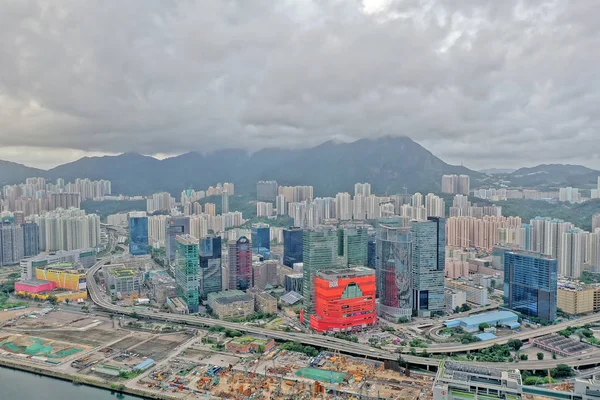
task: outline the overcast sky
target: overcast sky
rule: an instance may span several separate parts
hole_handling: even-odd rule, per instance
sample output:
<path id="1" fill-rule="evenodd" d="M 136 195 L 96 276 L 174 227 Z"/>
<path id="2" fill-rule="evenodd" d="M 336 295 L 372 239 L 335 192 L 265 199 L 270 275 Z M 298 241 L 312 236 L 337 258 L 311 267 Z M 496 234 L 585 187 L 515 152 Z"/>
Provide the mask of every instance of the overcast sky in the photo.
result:
<path id="1" fill-rule="evenodd" d="M 408 135 L 446 161 L 475 168 L 529 166 L 544 162 L 577 163 L 600 169 L 600 23 L 600 3 L 596 0 L 552 1 L 473 0 L 437 1 L 368 0 L 202 0 L 190 1 L 146 0 L 0 0 L 0 159 L 46 168 L 85 156 L 133 151 L 162 157 L 194 150 L 206 153 L 219 148 L 308 147 L 332 139 L 346 141 L 390 135 Z"/>

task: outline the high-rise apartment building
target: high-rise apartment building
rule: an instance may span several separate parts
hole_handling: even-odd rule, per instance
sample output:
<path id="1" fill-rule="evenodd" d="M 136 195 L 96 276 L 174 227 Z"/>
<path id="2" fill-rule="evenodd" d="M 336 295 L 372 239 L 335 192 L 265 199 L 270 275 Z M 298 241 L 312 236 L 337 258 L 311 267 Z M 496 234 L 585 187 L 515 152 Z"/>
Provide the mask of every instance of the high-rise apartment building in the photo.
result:
<path id="1" fill-rule="evenodd" d="M 252 277 L 253 279 L 252 266 L 252 250 L 250 241 L 247 237 L 243 236 L 236 241 L 229 241 L 227 245 L 228 255 L 227 253 L 228 267 L 228 290 L 246 290 L 253 286 Z"/>
<path id="2" fill-rule="evenodd" d="M 273 208 L 273 204 L 269 202 L 265 202 L 259 201 L 256 204 L 256 216 L 259 217 L 270 217 L 272 216 L 274 212 Z"/>
<path id="3" fill-rule="evenodd" d="M 214 203 L 206 203 L 204 207 L 205 207 L 205 213 L 211 216 L 216 216 L 216 204 Z"/>
<path id="4" fill-rule="evenodd" d="M 153 213 L 157 211 L 168 211 L 172 209 L 175 205 L 175 199 L 167 192 L 159 192 L 161 193 L 156 193 L 152 195 L 152 197 L 146 200 L 146 208 L 148 213 Z"/>
<path id="5" fill-rule="evenodd" d="M 443 313 L 445 306 L 444 283 L 445 261 L 445 218 L 431 217 L 426 221 L 413 221 L 411 226 L 412 240 L 412 274 L 413 296 L 413 308 L 418 312 L 419 316 L 431 316 Z"/>
<path id="6" fill-rule="evenodd" d="M 562 202 L 576 203 L 580 201 L 581 200 L 580 198 L 579 189 L 570 187 L 565 187 L 567 188 L 560 188 L 559 191 L 559 201 Z"/>
<path id="7" fill-rule="evenodd" d="M 580 229 L 570 229 L 562 233 L 561 241 L 562 240 L 558 270 L 559 274 L 565 277 L 578 279 L 580 276 L 587 259 L 589 240 L 589 232 L 586 232 Z"/>
<path id="8" fill-rule="evenodd" d="M 296 202 L 311 201 L 313 200 L 313 186 L 280 186 L 278 189 L 278 194 L 283 195 L 288 203 Z"/>
<path id="9" fill-rule="evenodd" d="M 321 270 L 338 268 L 338 237 L 336 228 L 328 226 L 322 226 L 305 230 L 303 234 L 303 290 L 305 319 L 314 312 L 314 295 L 313 280 L 316 273 Z"/>
<path id="10" fill-rule="evenodd" d="M 342 226 L 338 231 L 338 255 L 341 256 L 342 266 L 346 267 L 353 266 L 367 266 L 368 262 L 368 231 L 366 227 L 348 225 L 350 226 Z"/>
<path id="11" fill-rule="evenodd" d="M 600 213 L 593 215 L 592 220 L 592 232 L 593 232 L 598 228 L 600 228 Z"/>
<path id="12" fill-rule="evenodd" d="M 427 211 L 427 217 L 445 217 L 445 208 L 446 208 L 444 199 L 437 196 L 430 192 L 425 198 L 425 207 Z"/>
<path id="13" fill-rule="evenodd" d="M 275 201 L 276 197 L 278 193 L 278 185 L 276 181 L 259 181 L 256 186 L 257 194 L 257 201 Z"/>
<path id="14" fill-rule="evenodd" d="M 455 194 L 461 194 L 468 195 L 470 191 L 470 177 L 467 175 L 442 175 L 442 193 Z"/>
<path id="15" fill-rule="evenodd" d="M 39 238 L 40 234 L 38 225 L 33 222 L 29 222 L 21 225 L 23 232 L 23 257 L 29 257 L 34 256 L 39 254 L 40 250 L 39 242 Z"/>
<path id="16" fill-rule="evenodd" d="M 371 194 L 371 185 L 368 183 L 356 183 L 355 186 L 355 196 L 360 194 L 361 195 L 365 197 L 369 197 Z"/>
<path id="17" fill-rule="evenodd" d="M 335 198 L 337 217 L 340 220 L 344 221 L 351 220 L 353 215 L 353 202 L 349 193 L 338 193 Z"/>
<path id="18" fill-rule="evenodd" d="M 182 298 L 187 306 L 190 313 L 198 312 L 199 300 L 199 247 L 198 240 L 188 234 L 185 234 L 176 236 L 176 241 L 177 245 L 176 252 L 175 278 L 177 286 L 176 290 L 178 297 Z"/>
<path id="19" fill-rule="evenodd" d="M 199 255 L 199 285 L 200 295 L 202 299 L 206 299 L 208 294 L 222 291 L 222 241 L 220 236 L 211 235 L 211 236 L 200 238 Z"/>
<path id="20" fill-rule="evenodd" d="M 0 266 L 18 264 L 24 255 L 23 229 L 21 226 L 10 223 L 0 223 Z"/>
<path id="21" fill-rule="evenodd" d="M 155 244 L 161 247 L 165 246 L 167 221 L 168 221 L 170 217 L 166 215 L 154 215 L 148 217 L 148 228 L 149 244 Z"/>
<path id="22" fill-rule="evenodd" d="M 229 212 L 229 195 L 227 191 L 223 191 L 222 196 L 222 205 L 221 214 L 224 214 Z"/>
<path id="23" fill-rule="evenodd" d="M 560 260 L 562 241 L 562 234 L 567 231 L 574 228 L 573 224 L 559 219 L 536 217 L 530 221 L 531 227 L 531 247 L 532 251 L 541 253 L 550 256 L 555 259 Z"/>
<path id="24" fill-rule="evenodd" d="M 589 259 L 590 271 L 596 273 L 600 273 L 600 228 L 596 228 L 589 236 Z"/>
<path id="25" fill-rule="evenodd" d="M 557 307 L 557 260 L 534 252 L 513 251 L 504 253 L 504 303 L 508 308 L 530 316 L 536 317 L 551 323 L 556 319 Z"/>
<path id="26" fill-rule="evenodd" d="M 144 212 L 133 212 L 129 214 L 129 236 L 130 234 L 129 250 L 130 254 L 136 256 L 149 254 L 148 218 Z"/>
<path id="27" fill-rule="evenodd" d="M 166 257 L 169 262 L 175 261 L 177 244 L 176 237 L 180 235 L 190 234 L 190 217 L 180 216 L 174 217 L 170 216 L 166 221 L 165 226 L 165 253 Z"/>
<path id="28" fill-rule="evenodd" d="M 270 257 L 270 225 L 262 223 L 258 223 L 256 224 L 252 224 L 251 229 L 251 233 L 252 253 L 260 255 L 267 261 Z"/>
<path id="29" fill-rule="evenodd" d="M 303 232 L 302 228 L 296 227 L 291 227 L 283 230 L 283 245 L 284 249 L 283 260 L 283 264 L 291 268 L 294 263 L 299 263 L 303 262 Z"/>
<path id="30" fill-rule="evenodd" d="M 34 216 L 33 220 L 39 227 L 40 236 L 39 245 L 41 251 L 72 250 L 76 249 L 97 247 L 101 243 L 100 222 L 99 216 L 95 214 L 87 214 L 82 210 L 72 208 L 67 210 L 59 209 L 40 215 Z"/>
<path id="31" fill-rule="evenodd" d="M 412 235 L 410 227 L 403 227 L 400 219 L 390 219 L 379 221 L 376 239 L 376 260 L 377 292 L 380 300 L 378 314 L 383 318 L 394 321 L 401 317 L 411 318 L 412 312 Z"/>
<path id="32" fill-rule="evenodd" d="M 285 215 L 287 212 L 287 204 L 286 199 L 284 195 L 277 195 L 276 198 L 276 203 L 277 215 Z"/>

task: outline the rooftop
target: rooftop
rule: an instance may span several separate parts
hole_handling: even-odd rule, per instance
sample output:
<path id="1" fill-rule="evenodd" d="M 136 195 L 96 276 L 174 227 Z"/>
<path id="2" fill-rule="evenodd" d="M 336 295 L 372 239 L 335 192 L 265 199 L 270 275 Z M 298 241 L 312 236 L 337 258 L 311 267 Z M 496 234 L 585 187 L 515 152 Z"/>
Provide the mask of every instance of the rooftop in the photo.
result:
<path id="1" fill-rule="evenodd" d="M 507 311 L 498 311 L 494 312 L 483 314 L 452 320 L 445 322 L 456 321 L 460 321 L 467 325 L 471 326 L 475 326 L 483 323 L 487 323 L 494 322 L 499 320 L 508 319 L 514 319 L 515 321 L 519 318 L 517 315 L 511 312 Z"/>
<path id="2" fill-rule="evenodd" d="M 177 235 L 176 238 L 177 242 L 178 242 L 184 245 L 198 245 L 199 243 L 199 239 L 195 238 L 195 237 L 188 234 L 185 234 L 181 235 Z"/>
<path id="3" fill-rule="evenodd" d="M 255 300 L 249 295 L 239 290 L 231 290 L 229 291 L 223 291 L 215 293 L 209 293 L 208 298 L 218 303 L 223 304 L 229 304 L 242 301 L 246 302 Z"/>
<path id="4" fill-rule="evenodd" d="M 136 270 L 130 269 L 124 269 L 117 268 L 113 269 L 110 269 L 108 274 L 116 276 L 120 278 L 124 277 L 128 277 L 136 275 Z"/>
<path id="5" fill-rule="evenodd" d="M 318 271 L 316 275 L 326 279 L 334 279 L 346 277 L 361 276 L 375 275 L 375 270 L 366 267 L 358 266 L 357 267 L 338 269 L 326 270 Z"/>

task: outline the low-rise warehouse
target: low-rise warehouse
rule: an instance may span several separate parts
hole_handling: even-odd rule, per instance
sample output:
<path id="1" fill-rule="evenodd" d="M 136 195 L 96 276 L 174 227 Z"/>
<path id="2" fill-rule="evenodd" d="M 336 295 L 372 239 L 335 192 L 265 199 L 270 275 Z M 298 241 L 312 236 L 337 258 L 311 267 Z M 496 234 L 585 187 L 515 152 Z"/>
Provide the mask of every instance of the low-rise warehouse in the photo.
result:
<path id="1" fill-rule="evenodd" d="M 479 330 L 479 326 L 485 323 L 491 326 L 497 325 L 509 327 L 511 329 L 517 329 L 521 326 L 518 320 L 518 316 L 514 313 L 507 311 L 498 311 L 495 312 L 477 315 L 445 321 L 444 325 L 449 328 L 461 327 L 468 332 L 475 332 Z"/>

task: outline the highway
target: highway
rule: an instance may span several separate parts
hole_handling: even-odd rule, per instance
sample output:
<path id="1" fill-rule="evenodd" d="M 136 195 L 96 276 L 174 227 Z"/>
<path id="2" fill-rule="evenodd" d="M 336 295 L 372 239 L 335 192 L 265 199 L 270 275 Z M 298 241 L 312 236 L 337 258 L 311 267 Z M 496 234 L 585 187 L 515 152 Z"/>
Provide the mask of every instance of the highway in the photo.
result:
<path id="1" fill-rule="evenodd" d="M 87 288 L 91 299 L 97 306 L 114 313 L 131 316 L 134 312 L 140 316 L 151 319 L 202 327 L 220 326 L 226 328 L 273 338 L 278 340 L 295 342 L 315 346 L 334 351 L 382 360 L 398 360 L 398 354 L 383 350 L 377 349 L 365 344 L 355 343 L 328 336 L 294 332 L 283 332 L 237 323 L 190 315 L 181 315 L 162 312 L 151 312 L 135 311 L 130 308 L 115 305 L 106 299 L 105 295 L 96 283 L 94 276 L 103 265 L 110 261 L 111 257 L 107 257 L 100 260 L 87 271 Z M 581 365 L 600 365 L 600 351 L 595 351 L 587 355 L 551 360 L 543 360 L 521 361 L 517 363 L 486 363 L 468 362 L 473 365 L 492 366 L 498 368 L 517 368 L 523 370 L 539 370 L 552 368 L 559 364 L 565 364 L 575 367 Z M 449 346 L 436 348 L 432 347 L 426 349 L 428 353 L 457 353 L 489 347 L 496 343 L 504 343 L 509 339 L 525 339 L 540 336 L 560 330 L 569 324 L 563 323 L 508 337 L 465 345 Z M 440 359 L 418 357 L 418 356 L 402 355 L 403 359 L 412 364 L 427 367 L 438 367 Z M 600 314 L 578 319 L 577 325 L 600 320 Z"/>

